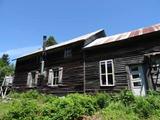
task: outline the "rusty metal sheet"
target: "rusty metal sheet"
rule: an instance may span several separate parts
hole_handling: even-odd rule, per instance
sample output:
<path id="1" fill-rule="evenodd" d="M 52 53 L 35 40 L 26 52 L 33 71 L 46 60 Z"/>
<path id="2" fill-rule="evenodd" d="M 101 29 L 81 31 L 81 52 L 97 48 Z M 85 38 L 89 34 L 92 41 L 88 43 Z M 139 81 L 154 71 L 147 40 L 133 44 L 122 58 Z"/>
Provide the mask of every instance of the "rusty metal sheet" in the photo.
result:
<path id="1" fill-rule="evenodd" d="M 94 41 L 88 45 L 83 48 L 87 48 L 100 45 L 109 43 L 114 42 L 115 42 L 128 39 L 134 37 L 150 33 L 158 31 L 160 31 L 160 24 L 155 24 L 157 25 L 149 26 L 151 27 L 142 28 L 135 30 L 123 33 L 110 36 L 102 38 L 100 38 Z"/>

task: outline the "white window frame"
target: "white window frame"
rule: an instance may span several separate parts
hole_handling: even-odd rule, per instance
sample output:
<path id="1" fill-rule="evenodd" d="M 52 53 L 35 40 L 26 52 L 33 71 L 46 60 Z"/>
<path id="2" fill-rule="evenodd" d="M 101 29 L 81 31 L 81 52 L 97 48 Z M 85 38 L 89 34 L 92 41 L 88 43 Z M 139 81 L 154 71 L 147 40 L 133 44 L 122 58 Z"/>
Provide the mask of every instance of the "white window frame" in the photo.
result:
<path id="1" fill-rule="evenodd" d="M 99 66 L 100 80 L 100 86 L 115 86 L 115 80 L 114 67 L 113 59 L 108 59 L 110 60 L 104 60 L 99 62 Z M 108 73 L 107 68 L 107 63 L 110 62 L 112 63 L 112 73 Z M 113 80 L 113 84 L 108 84 L 108 75 L 112 75 Z M 105 73 L 101 73 L 101 63 L 105 63 Z M 105 75 L 106 77 L 106 84 L 102 84 L 102 75 Z"/>
<path id="2" fill-rule="evenodd" d="M 55 67 L 57 68 L 53 68 L 49 69 L 48 78 L 48 86 L 54 86 L 52 87 L 57 86 L 62 83 L 63 69 L 63 67 Z M 54 74 L 55 70 L 56 71 L 60 72 L 57 74 L 59 75 L 55 77 Z M 50 71 L 51 69 L 53 73 L 52 72 L 53 75 L 50 79 Z M 57 78 L 58 78 L 58 79 L 57 83 L 53 84 L 54 83 L 54 79 Z M 50 80 L 51 79 L 53 80 Z"/>
<path id="3" fill-rule="evenodd" d="M 37 85 L 38 79 L 39 71 L 30 71 L 32 72 L 28 72 L 27 79 L 27 86 L 31 88 L 32 87 L 36 87 Z M 34 76 L 34 77 L 33 78 L 33 76 Z"/>

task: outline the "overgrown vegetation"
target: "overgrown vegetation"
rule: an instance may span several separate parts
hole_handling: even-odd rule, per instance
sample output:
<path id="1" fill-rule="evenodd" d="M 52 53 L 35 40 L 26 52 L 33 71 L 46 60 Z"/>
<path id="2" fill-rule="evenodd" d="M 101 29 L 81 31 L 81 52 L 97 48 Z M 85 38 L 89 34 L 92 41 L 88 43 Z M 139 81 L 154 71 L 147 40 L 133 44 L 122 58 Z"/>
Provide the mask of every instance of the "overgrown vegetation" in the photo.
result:
<path id="1" fill-rule="evenodd" d="M 9 97 L 13 98 L 9 101 L 4 103 L 1 100 L 0 105 L 0 118 L 3 120 L 74 120 L 78 119 L 79 120 L 83 118 L 84 117 L 88 116 L 87 118 L 93 119 L 94 118 L 105 120 L 141 120 L 145 119 L 152 120 L 159 120 L 160 118 L 160 94 L 156 92 L 151 92 L 145 97 L 134 97 L 130 91 L 124 91 L 118 94 L 114 94 L 98 93 L 96 95 L 78 94 L 79 93 L 74 94 L 70 94 L 64 97 L 58 97 L 51 95 L 47 95 L 41 94 L 36 91 L 29 91 L 25 93 L 10 93 Z"/>

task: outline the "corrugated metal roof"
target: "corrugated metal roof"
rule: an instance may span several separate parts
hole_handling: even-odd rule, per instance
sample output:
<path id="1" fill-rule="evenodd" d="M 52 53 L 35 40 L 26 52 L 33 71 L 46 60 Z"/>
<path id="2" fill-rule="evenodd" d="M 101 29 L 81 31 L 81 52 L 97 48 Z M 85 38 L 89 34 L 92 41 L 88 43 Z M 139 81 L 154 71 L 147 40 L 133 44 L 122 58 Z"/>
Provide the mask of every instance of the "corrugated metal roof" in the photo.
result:
<path id="1" fill-rule="evenodd" d="M 103 31 L 103 29 L 101 29 L 94 32 L 90 33 L 89 33 L 85 35 L 72 39 L 65 42 L 60 43 L 52 46 L 47 47 L 46 50 L 49 50 L 64 46 L 70 44 L 80 41 L 85 40 L 98 33 Z M 26 54 L 17 58 L 16 59 L 31 55 L 39 52 L 42 52 L 42 48 L 41 48 L 37 50 Z"/>
<path id="2" fill-rule="evenodd" d="M 158 31 L 160 30 L 160 24 L 158 24 L 148 27 L 142 28 L 132 31 L 119 34 L 118 34 L 111 36 L 100 38 L 96 40 L 84 47 L 84 48 L 88 48 L 100 45 L 109 43 L 114 42 L 120 41 L 123 40 L 134 37 L 142 35 L 153 32 Z"/>

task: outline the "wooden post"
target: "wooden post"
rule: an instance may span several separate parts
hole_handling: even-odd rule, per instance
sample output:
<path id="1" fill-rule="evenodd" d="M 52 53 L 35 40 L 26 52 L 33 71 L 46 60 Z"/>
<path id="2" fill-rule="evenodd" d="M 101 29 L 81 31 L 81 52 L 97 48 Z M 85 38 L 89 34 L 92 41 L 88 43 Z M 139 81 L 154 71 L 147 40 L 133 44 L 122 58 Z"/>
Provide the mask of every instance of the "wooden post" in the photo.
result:
<path id="1" fill-rule="evenodd" d="M 129 69 L 129 65 L 128 65 L 125 67 L 127 75 L 128 87 L 129 90 L 132 90 L 131 85 L 131 81 L 130 76 L 131 74 Z"/>
<path id="2" fill-rule="evenodd" d="M 85 71 L 86 73 L 85 66 L 86 66 L 85 61 L 85 52 L 83 50 L 83 93 L 87 92 L 86 91 L 86 74 Z"/>

